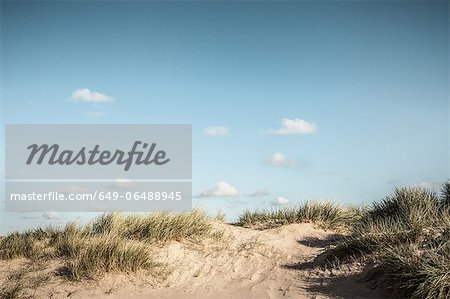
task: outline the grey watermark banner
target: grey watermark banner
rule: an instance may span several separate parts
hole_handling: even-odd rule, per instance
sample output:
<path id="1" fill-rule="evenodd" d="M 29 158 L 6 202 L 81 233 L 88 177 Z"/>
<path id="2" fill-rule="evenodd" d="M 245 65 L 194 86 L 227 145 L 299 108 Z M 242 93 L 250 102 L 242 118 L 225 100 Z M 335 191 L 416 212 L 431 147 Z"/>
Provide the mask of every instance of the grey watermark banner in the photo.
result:
<path id="1" fill-rule="evenodd" d="M 192 206 L 192 132 L 191 125 L 5 125 L 5 158 L 6 162 L 5 181 L 5 206 L 7 211 L 22 212 L 50 211 L 61 212 L 109 212 L 113 211 L 136 212 L 170 211 L 175 212 L 190 210 Z"/>
<path id="2" fill-rule="evenodd" d="M 6 172 L 5 176 L 7 180 L 29 180 L 70 179 L 80 180 L 95 179 L 115 179 L 119 178 L 156 180 L 171 179 L 190 180 L 192 176 L 192 134 L 191 125 L 5 125 Z"/>
<path id="3" fill-rule="evenodd" d="M 15 182 L 7 181 L 5 187 L 6 202 L 5 206 L 7 211 L 18 212 L 42 212 L 46 211 L 63 212 L 146 212 L 165 211 L 178 212 L 187 211 L 192 208 L 192 193 L 191 182 L 153 182 L 122 180 L 108 182 Z"/>

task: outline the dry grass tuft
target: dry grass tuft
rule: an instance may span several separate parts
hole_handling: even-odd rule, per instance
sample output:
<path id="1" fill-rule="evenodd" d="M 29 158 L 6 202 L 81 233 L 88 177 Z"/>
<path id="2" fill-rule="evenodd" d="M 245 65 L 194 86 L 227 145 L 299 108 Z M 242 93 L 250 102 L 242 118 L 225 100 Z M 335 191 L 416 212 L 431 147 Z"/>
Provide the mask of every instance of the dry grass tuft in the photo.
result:
<path id="1" fill-rule="evenodd" d="M 0 239 L 0 259 L 12 259 L 24 257 L 33 260 L 40 260 L 61 258 L 65 261 L 65 265 L 59 273 L 71 280 L 90 279 L 98 277 L 107 272 L 116 271 L 134 272 L 142 269 L 149 271 L 164 266 L 155 262 L 152 255 L 152 248 L 173 241 L 181 241 L 198 242 L 206 238 L 216 238 L 216 233 L 212 231 L 212 219 L 199 209 L 186 213 L 172 213 L 164 212 L 145 215 L 130 215 L 126 216 L 116 213 L 103 214 L 84 226 L 74 223 L 70 223 L 58 228 L 54 227 L 40 228 L 23 232 L 15 232 Z M 21 288 L 13 286 L 8 293 L 17 294 Z"/>
<path id="2" fill-rule="evenodd" d="M 344 263 L 355 258 L 371 259 L 375 261 L 384 274 L 388 284 L 402 296 L 410 298 L 450 298 L 450 211 L 447 204 L 450 193 L 449 183 L 447 181 L 439 195 L 435 192 L 416 188 L 408 188 L 398 189 L 390 196 L 377 203 L 374 203 L 372 207 L 361 220 L 355 223 L 351 233 L 344 242 L 327 251 L 325 261 L 329 264 Z"/>

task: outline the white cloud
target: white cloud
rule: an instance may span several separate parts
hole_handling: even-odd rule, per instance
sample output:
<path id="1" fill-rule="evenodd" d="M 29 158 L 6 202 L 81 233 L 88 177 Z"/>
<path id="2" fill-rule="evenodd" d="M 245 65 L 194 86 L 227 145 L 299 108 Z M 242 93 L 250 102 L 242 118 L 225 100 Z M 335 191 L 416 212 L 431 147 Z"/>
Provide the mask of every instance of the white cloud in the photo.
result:
<path id="1" fill-rule="evenodd" d="M 273 154 L 271 159 L 268 161 L 274 166 L 284 166 L 286 165 L 288 161 L 286 156 L 284 154 L 280 153 L 276 153 L 274 154 Z"/>
<path id="2" fill-rule="evenodd" d="M 303 134 L 311 134 L 316 132 L 317 128 L 316 124 L 307 121 L 299 118 L 293 119 L 284 118 L 281 122 L 282 123 L 282 127 L 278 129 L 272 129 L 268 131 L 268 133 L 278 135 L 282 135 Z"/>
<path id="3" fill-rule="evenodd" d="M 270 159 L 265 161 L 267 163 L 273 166 L 277 167 L 281 167 L 298 168 L 302 167 L 303 165 L 301 162 L 293 160 L 289 160 L 285 154 L 281 153 L 274 153 Z"/>
<path id="4" fill-rule="evenodd" d="M 204 134 L 210 136 L 222 136 L 229 135 L 229 130 L 227 127 L 221 126 L 217 126 L 213 127 L 206 127 L 203 131 Z"/>
<path id="5" fill-rule="evenodd" d="M 247 197 L 263 197 L 271 194 L 270 193 L 270 192 L 263 190 L 259 190 L 261 191 L 256 191 L 252 193 L 248 193 L 244 195 Z"/>
<path id="6" fill-rule="evenodd" d="M 222 181 L 221 181 L 216 184 L 214 188 L 205 191 L 196 196 L 198 198 L 222 197 L 234 197 L 238 195 L 238 192 L 236 188 L 232 185 L 226 182 Z"/>
<path id="7" fill-rule="evenodd" d="M 46 212 L 41 216 L 44 218 L 48 220 L 51 220 L 58 219 L 58 214 L 55 212 Z"/>
<path id="8" fill-rule="evenodd" d="M 96 91 L 91 90 L 87 88 L 80 88 L 82 89 L 77 89 L 72 92 L 72 94 L 71 99 L 75 101 L 89 102 L 92 103 L 106 103 L 114 101 L 113 97 L 107 95 Z"/>
<path id="9" fill-rule="evenodd" d="M 289 200 L 287 198 L 283 197 L 279 196 L 281 197 L 277 197 L 272 203 L 274 205 L 278 206 L 285 205 L 289 203 Z"/>

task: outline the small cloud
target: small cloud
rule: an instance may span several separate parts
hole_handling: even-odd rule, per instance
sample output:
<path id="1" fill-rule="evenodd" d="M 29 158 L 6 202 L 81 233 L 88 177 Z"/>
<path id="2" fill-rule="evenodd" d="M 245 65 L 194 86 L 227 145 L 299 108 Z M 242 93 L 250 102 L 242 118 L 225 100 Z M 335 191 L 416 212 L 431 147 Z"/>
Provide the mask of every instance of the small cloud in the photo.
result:
<path id="1" fill-rule="evenodd" d="M 277 206 L 285 205 L 289 203 L 289 200 L 287 198 L 283 197 L 277 197 L 272 203 L 272 205 Z"/>
<path id="2" fill-rule="evenodd" d="M 219 181 L 214 188 L 205 191 L 194 197 L 199 198 L 203 198 L 222 197 L 235 197 L 239 194 L 238 193 L 237 189 L 232 185 L 226 182 L 222 181 Z"/>
<path id="3" fill-rule="evenodd" d="M 44 218 L 48 220 L 54 220 L 59 218 L 58 214 L 55 212 L 46 212 L 41 216 Z"/>
<path id="4" fill-rule="evenodd" d="M 114 98 L 105 94 L 85 88 L 80 88 L 82 89 L 77 89 L 72 92 L 72 94 L 71 99 L 74 101 L 78 101 L 94 103 L 104 103 L 113 102 Z"/>
<path id="5" fill-rule="evenodd" d="M 311 134 L 316 132 L 317 128 L 316 124 L 307 121 L 299 118 L 293 119 L 284 118 L 281 122 L 282 124 L 281 128 L 277 129 L 272 129 L 268 131 L 269 134 L 280 135 L 284 135 L 305 134 Z"/>
<path id="6" fill-rule="evenodd" d="M 246 197 L 263 197 L 271 194 L 269 193 L 271 192 L 265 191 L 256 191 L 256 192 L 245 194 Z"/>
<path id="7" fill-rule="evenodd" d="M 269 164 L 276 167 L 298 168 L 300 168 L 304 166 L 304 164 L 298 161 L 288 159 L 287 156 L 282 153 L 274 153 L 270 159 L 265 161 L 265 163 Z"/>
<path id="8" fill-rule="evenodd" d="M 204 134 L 208 136 L 224 136 L 229 135 L 229 130 L 227 127 L 221 126 L 217 126 L 213 127 L 206 127 L 203 131 Z"/>

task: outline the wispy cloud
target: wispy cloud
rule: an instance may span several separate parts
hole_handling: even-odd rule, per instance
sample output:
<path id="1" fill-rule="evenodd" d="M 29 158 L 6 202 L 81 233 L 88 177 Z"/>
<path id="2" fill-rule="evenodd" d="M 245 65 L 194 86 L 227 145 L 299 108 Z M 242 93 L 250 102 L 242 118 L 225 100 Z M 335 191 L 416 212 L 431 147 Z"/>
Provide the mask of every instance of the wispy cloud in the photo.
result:
<path id="1" fill-rule="evenodd" d="M 73 91 L 71 96 L 71 100 L 76 101 L 88 102 L 93 103 L 109 103 L 114 101 L 114 98 L 108 95 L 86 88 L 81 88 Z"/>
<path id="2" fill-rule="evenodd" d="M 265 161 L 264 162 L 273 166 L 277 167 L 296 168 L 300 168 L 304 166 L 304 164 L 299 161 L 293 160 L 288 159 L 286 155 L 282 153 L 274 153 L 271 158 Z"/>
<path id="3" fill-rule="evenodd" d="M 277 129 L 272 129 L 266 132 L 270 134 L 280 135 L 284 135 L 305 134 L 311 134 L 316 132 L 317 130 L 317 125 L 315 124 L 302 119 L 297 118 L 295 119 L 284 118 L 281 122 L 281 128 Z"/>
<path id="4" fill-rule="evenodd" d="M 263 197 L 271 194 L 270 193 L 269 191 L 268 191 L 263 190 L 259 191 L 256 191 L 252 193 L 243 194 L 245 195 L 243 196 L 250 197 Z"/>
<path id="5" fill-rule="evenodd" d="M 281 197 L 277 197 L 272 203 L 272 205 L 277 206 L 285 205 L 289 203 L 289 200 L 287 198 L 280 196 Z"/>
<path id="6" fill-rule="evenodd" d="M 237 189 L 232 185 L 226 182 L 222 181 L 221 181 L 216 184 L 214 188 L 209 189 L 195 196 L 197 198 L 204 198 L 223 197 L 235 197 L 239 194 L 238 193 Z"/>
<path id="7" fill-rule="evenodd" d="M 203 131 L 204 134 L 208 136 L 224 136 L 229 135 L 229 128 L 222 126 L 215 126 L 213 127 L 206 127 Z"/>

